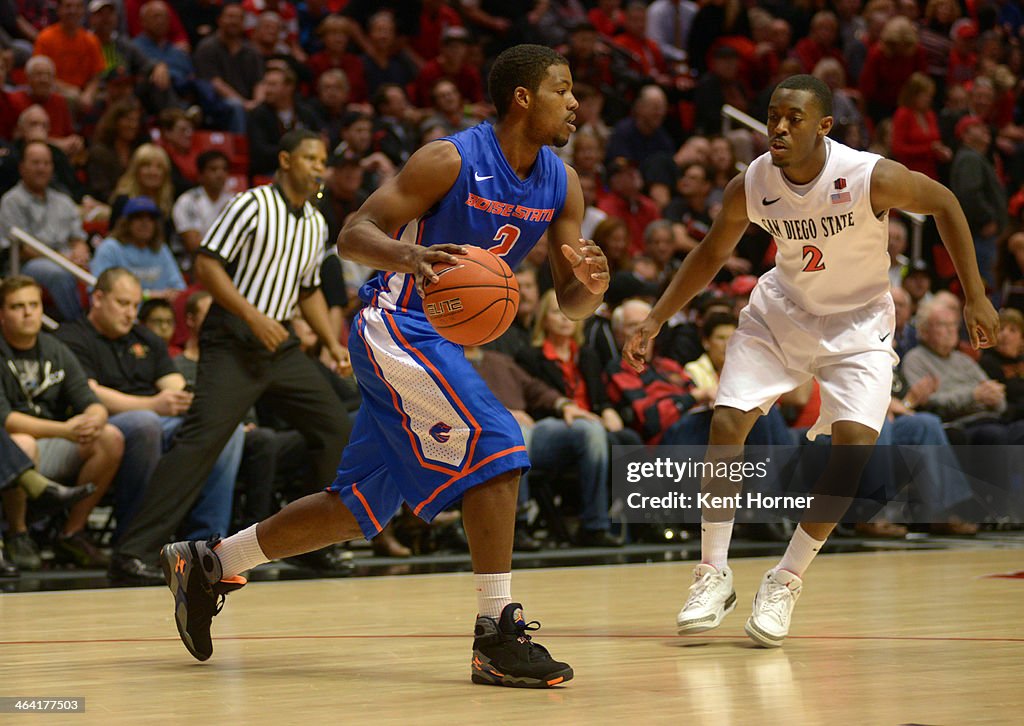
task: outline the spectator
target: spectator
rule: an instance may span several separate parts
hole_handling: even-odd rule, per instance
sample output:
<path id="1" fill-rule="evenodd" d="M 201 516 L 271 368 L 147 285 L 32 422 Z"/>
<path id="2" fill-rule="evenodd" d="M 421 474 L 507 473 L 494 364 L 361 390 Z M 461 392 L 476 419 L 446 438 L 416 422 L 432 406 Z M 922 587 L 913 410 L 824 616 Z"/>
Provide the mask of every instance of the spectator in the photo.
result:
<path id="1" fill-rule="evenodd" d="M 664 289 L 679 265 L 679 260 L 675 257 L 676 241 L 673 225 L 669 220 L 658 219 L 649 223 L 644 232 L 644 255 L 634 259 L 633 270 L 635 276 L 659 290 Z"/>
<path id="2" fill-rule="evenodd" d="M 922 260 L 913 260 L 904 272 L 902 287 L 908 294 L 911 301 L 912 312 L 915 316 L 919 309 L 932 299 L 931 284 L 931 277 L 927 264 Z"/>
<path id="3" fill-rule="evenodd" d="M 618 358 L 610 363 L 608 369 L 608 394 L 611 402 L 616 405 L 623 421 L 640 434 L 646 444 L 655 445 L 664 441 L 684 414 L 697 406 L 707 406 L 714 400 L 716 388 L 697 388 L 680 364 L 669 358 L 653 355 L 654 346 L 648 346 L 647 365 L 640 375 L 621 358 L 621 346 Z M 627 341 L 650 311 L 650 304 L 633 300 L 629 305 L 620 306 L 612 315 L 612 327 L 616 340 Z"/>
<path id="4" fill-rule="evenodd" d="M 893 158 L 906 166 L 935 180 L 939 180 L 939 164 L 945 164 L 953 159 L 952 151 L 942 142 L 936 115 L 932 107 L 935 93 L 935 82 L 924 73 L 914 72 L 901 89 L 896 111 L 893 117 L 892 139 L 891 143 Z"/>
<path id="5" fill-rule="evenodd" d="M 288 68 L 272 67 L 265 71 L 262 82 L 263 102 L 250 111 L 248 119 L 250 174 L 254 176 L 266 176 L 274 174 L 277 164 L 276 151 L 279 140 L 286 133 L 295 129 L 317 129 L 319 125 L 316 115 L 308 106 L 296 99 L 296 77 Z"/>
<path id="6" fill-rule="evenodd" d="M 971 115 L 963 117 L 956 125 L 956 134 L 962 145 L 955 154 L 950 175 L 950 188 L 960 200 L 972 232 L 979 270 L 989 289 L 995 289 L 995 268 L 997 239 L 1007 226 L 1008 218 L 1006 192 L 992 163 L 987 156 L 992 138 L 990 129 L 981 117 Z"/>
<path id="7" fill-rule="evenodd" d="M 417 33 L 407 36 L 408 49 L 418 58 L 419 65 L 434 58 L 440 53 L 444 32 L 449 28 L 462 25 L 462 20 L 458 12 L 445 0 L 423 0 L 419 20 L 419 25 Z"/>
<path id="8" fill-rule="evenodd" d="M 582 409 L 572 400 L 524 370 L 505 354 L 468 345 L 463 352 L 502 405 L 506 406 L 520 425 L 534 471 L 542 470 L 551 475 L 577 471 L 581 492 L 581 518 L 580 543 L 586 546 L 618 546 L 622 544 L 608 533 L 608 447 L 605 431 L 594 415 Z M 520 480 L 515 540 L 515 549 L 533 551 L 540 549 L 540 544 L 526 532 L 526 505 L 529 500 L 529 474 Z M 587 527 L 594 527 L 592 535 Z"/>
<path id="9" fill-rule="evenodd" d="M 441 36 L 441 50 L 437 57 L 426 61 L 413 82 L 410 101 L 418 107 L 423 108 L 430 106 L 432 90 L 437 82 L 442 79 L 450 80 L 455 84 L 463 98 L 470 103 L 475 104 L 483 102 L 483 84 L 479 69 L 470 64 L 468 57 L 469 43 L 470 38 L 469 33 L 463 26 L 455 25 L 445 29 Z"/>
<path id="10" fill-rule="evenodd" d="M 867 107 L 868 115 L 876 122 L 893 114 L 896 108 L 900 90 L 914 72 L 927 73 L 927 61 L 918 41 L 918 33 L 913 23 L 904 16 L 895 16 L 886 22 L 878 42 L 870 48 L 859 81 L 859 86 Z"/>
<path id="11" fill-rule="evenodd" d="M 160 131 L 158 144 L 168 154 L 171 164 L 172 185 L 177 195 L 198 183 L 197 157 L 203 151 L 201 143 L 195 133 L 196 126 L 195 115 L 191 115 L 180 108 L 165 108 L 159 114 L 157 124 Z"/>
<path id="12" fill-rule="evenodd" d="M 139 322 L 164 341 L 172 358 L 182 352 L 176 346 L 172 346 L 171 341 L 177 323 L 173 306 L 164 298 L 149 298 L 140 306 L 138 317 Z"/>
<path id="13" fill-rule="evenodd" d="M 8 237 L 11 227 L 18 227 L 80 267 L 87 268 L 91 254 L 77 209 L 72 199 L 66 195 L 49 188 L 53 175 L 52 153 L 48 145 L 42 142 L 30 142 L 25 145 L 19 166 L 20 182 L 0 199 L 0 226 L 3 236 Z M 76 279 L 72 274 L 47 258 L 39 256 L 23 245 L 23 272 L 33 278 L 48 292 L 61 319 L 71 321 L 81 316 L 83 312 Z"/>
<path id="14" fill-rule="evenodd" d="M 263 75 L 263 59 L 245 39 L 243 33 L 244 10 L 238 4 L 226 4 L 221 11 L 217 23 L 217 30 L 199 43 L 193 57 L 198 77 L 211 83 L 215 92 L 230 107 L 230 118 L 227 124 L 228 130 L 238 133 L 245 133 L 246 113 L 257 106 L 261 100 L 256 94 L 257 87 Z"/>
<path id="15" fill-rule="evenodd" d="M 904 254 L 908 249 L 906 225 L 895 215 L 890 215 L 888 223 L 888 242 L 889 270 L 890 286 L 898 287 L 910 263 L 909 258 Z"/>
<path id="16" fill-rule="evenodd" d="M 593 239 L 595 229 L 603 220 L 607 218 L 607 214 L 596 206 L 598 194 L 597 185 L 597 179 L 592 175 L 579 176 L 585 207 L 583 220 L 581 224 L 581 234 L 584 239 Z"/>
<path id="17" fill-rule="evenodd" d="M 195 254 L 203 237 L 233 196 L 225 190 L 228 177 L 229 164 L 227 156 L 223 152 L 216 150 L 208 150 L 199 155 L 196 162 L 199 185 L 183 193 L 174 203 L 172 215 L 174 225 L 187 251 L 191 254 Z"/>
<path id="18" fill-rule="evenodd" d="M 702 3 L 692 23 L 689 39 L 688 53 L 689 65 L 702 74 L 707 70 L 712 50 L 719 38 L 730 36 L 750 37 L 750 26 L 747 13 L 741 0 L 716 0 L 712 2 Z M 785 34 L 783 40 L 787 54 L 791 44 L 791 31 L 786 20 L 778 18 L 784 26 Z"/>
<path id="19" fill-rule="evenodd" d="M 584 426 L 603 430 L 606 445 L 625 444 L 640 444 L 634 432 L 624 429 L 622 420 L 608 398 L 598 357 L 594 351 L 583 345 L 583 321 L 574 321 L 565 316 L 559 308 L 554 289 L 541 296 L 534 318 L 530 347 L 521 351 L 516 360 L 527 373 L 539 379 L 573 402 L 584 415 L 580 415 Z M 607 496 L 607 469 L 603 477 L 595 482 L 595 489 L 584 494 L 583 528 L 579 535 L 581 543 L 592 545 L 606 545 L 614 541 L 608 533 L 609 524 L 605 504 Z"/>
<path id="20" fill-rule="evenodd" d="M 327 240 L 332 241 L 336 239 L 349 215 L 361 206 L 368 196 L 362 188 L 364 176 L 363 169 L 358 158 L 353 154 L 331 154 L 328 160 L 328 167 L 324 179 L 324 192 L 317 202 L 317 208 L 323 214 L 328 226 Z M 357 290 L 349 290 L 351 299 L 355 299 Z"/>
<path id="21" fill-rule="evenodd" d="M 160 146 L 152 143 L 145 143 L 138 147 L 133 153 L 128 167 L 118 180 L 111 196 L 110 224 L 116 224 L 127 201 L 135 196 L 148 196 L 155 202 L 164 216 L 165 230 L 165 239 L 170 240 L 174 238 L 174 228 L 169 216 L 173 207 L 174 195 L 174 188 L 170 158 Z"/>
<path id="22" fill-rule="evenodd" d="M 604 164 L 603 166 L 605 144 L 593 130 L 585 130 L 574 135 L 573 152 L 571 163 L 580 178 L 586 177 L 593 180 L 599 193 L 603 190 Z"/>
<path id="23" fill-rule="evenodd" d="M 34 54 L 49 57 L 54 63 L 58 89 L 71 101 L 84 110 L 90 110 L 94 106 L 99 88 L 100 76 L 105 67 L 104 60 L 99 41 L 93 33 L 83 28 L 83 21 L 85 14 L 85 0 L 58 0 L 57 12 L 58 23 L 41 30 L 35 41 Z"/>
<path id="24" fill-rule="evenodd" d="M 1004 308 L 1000 313 L 1000 328 L 996 347 L 982 352 L 980 364 L 989 378 L 1005 385 L 1007 407 L 1004 416 L 1008 421 L 1019 421 L 1024 419 L 1024 315 L 1018 310 L 1011 308 Z"/>
<path id="25" fill-rule="evenodd" d="M 376 116 L 373 133 L 373 147 L 385 154 L 396 167 L 402 166 L 409 157 L 421 145 L 417 125 L 424 113 L 410 104 L 404 88 L 395 84 L 387 83 L 379 87 L 373 97 L 373 105 Z"/>
<path id="26" fill-rule="evenodd" d="M 166 66 L 172 86 L 180 90 L 186 83 L 194 78 L 195 72 L 192 60 L 188 53 L 182 46 L 182 39 L 176 39 L 172 35 L 172 20 L 177 17 L 172 7 L 163 0 L 149 0 L 142 5 L 139 12 L 139 33 L 134 36 L 133 44 L 148 58 Z"/>
<path id="27" fill-rule="evenodd" d="M 337 15 L 328 15 L 317 28 L 317 33 L 324 45 L 324 49 L 310 57 L 307 64 L 317 81 L 329 70 L 340 70 L 344 72 L 349 88 L 349 99 L 356 103 L 362 103 L 368 100 L 363 64 L 359 56 L 348 51 L 350 21 Z"/>
<path id="28" fill-rule="evenodd" d="M 606 149 L 606 157 L 609 162 L 618 157 L 623 157 L 632 161 L 642 168 L 648 158 L 661 154 L 671 155 L 675 149 L 675 145 L 670 136 L 663 126 L 667 113 L 668 107 L 667 99 L 663 90 L 657 86 L 649 85 L 643 87 L 638 94 L 633 106 L 633 111 L 631 116 L 618 122 L 614 127 Z"/>
<path id="29" fill-rule="evenodd" d="M 630 252 L 634 255 L 643 252 L 643 232 L 649 223 L 660 217 L 653 200 L 641 193 L 643 179 L 633 160 L 623 157 L 613 159 L 608 168 L 609 191 L 598 198 L 598 207 L 610 216 L 618 217 L 626 221 L 630 231 Z"/>
<path id="30" fill-rule="evenodd" d="M 573 123 L 576 129 L 565 146 L 556 150 L 560 158 L 571 163 L 575 153 L 575 141 L 586 135 L 596 136 L 600 141 L 602 146 L 606 146 L 611 136 L 612 130 L 605 123 L 603 119 L 605 100 L 604 95 L 593 87 L 584 83 L 574 83 L 573 93 L 578 103 Z"/>
<path id="31" fill-rule="evenodd" d="M 395 17 L 390 10 L 381 10 L 370 17 L 367 24 L 368 45 L 362 57 L 364 76 L 366 80 L 367 92 L 371 98 L 379 86 L 385 83 L 394 83 L 404 87 L 414 80 L 417 69 L 408 54 L 403 50 L 396 34 Z"/>
<path id="32" fill-rule="evenodd" d="M 794 49 L 794 54 L 801 63 L 803 73 L 812 73 L 817 64 L 824 58 L 831 58 L 842 64 L 845 70 L 845 59 L 839 46 L 839 24 L 838 19 L 834 13 L 828 10 L 823 10 L 815 13 L 811 20 L 809 34 L 805 37 L 798 41 Z"/>
<path id="33" fill-rule="evenodd" d="M 1000 240 L 997 262 L 996 277 L 1000 287 L 1001 297 L 1004 306 L 1024 311 L 1024 231 L 1019 229 Z"/>
<path id="34" fill-rule="evenodd" d="M 859 92 L 847 89 L 847 75 L 843 64 L 831 57 L 826 57 L 819 61 L 812 71 L 812 75 L 826 83 L 832 92 L 834 122 L 830 137 L 856 149 L 863 149 L 868 144 L 869 134 L 860 107 Z"/>
<path id="35" fill-rule="evenodd" d="M 680 225 L 677 248 L 684 253 L 694 248 L 704 237 L 710 229 L 714 212 L 710 200 L 712 188 L 711 178 L 714 172 L 707 166 L 694 161 L 682 168 L 675 189 L 676 193 L 664 210 L 665 218 Z"/>
<path id="36" fill-rule="evenodd" d="M 243 0 L 242 7 L 245 13 L 244 27 L 247 33 L 253 34 L 259 25 L 262 17 L 268 12 L 272 12 L 279 18 L 278 41 L 284 47 L 284 51 L 294 57 L 297 62 L 304 63 L 307 59 L 305 51 L 299 43 L 299 34 L 298 15 L 293 4 L 284 0 Z"/>
<path id="37" fill-rule="evenodd" d="M 685 62 L 687 58 L 686 52 L 691 27 L 698 10 L 698 4 L 689 0 L 654 0 L 647 9 L 646 18 L 646 36 L 657 44 L 663 56 L 673 63 Z"/>
<path id="38" fill-rule="evenodd" d="M 107 82 L 107 93 L 109 102 L 111 80 L 118 76 L 124 77 L 128 86 L 134 90 L 135 95 L 145 102 L 147 108 L 155 110 L 180 102 L 172 87 L 170 71 L 167 65 L 161 61 L 148 57 L 129 39 L 118 32 L 119 23 L 117 3 L 113 0 L 92 0 L 89 5 L 90 13 L 89 24 L 100 45 L 105 64 L 104 78 Z"/>
<path id="39" fill-rule="evenodd" d="M 625 20 L 621 5 L 621 0 L 597 0 L 594 7 L 589 10 L 587 18 L 597 32 L 606 37 L 611 37 L 620 32 Z"/>
<path id="40" fill-rule="evenodd" d="M 191 406 L 194 395 L 186 390 L 185 381 L 172 362 L 162 339 L 135 322 L 142 295 L 141 287 L 133 274 L 122 268 L 110 268 L 99 276 L 92 297 L 92 305 L 88 317 L 60 328 L 58 336 L 75 353 L 99 399 L 112 414 L 111 423 L 121 431 L 131 456 L 126 455 L 118 474 L 114 509 L 117 525 L 114 538 L 115 547 L 136 517 L 141 516 L 147 482 L 183 421 L 181 417 Z M 226 439 L 213 470 L 198 486 L 202 493 L 182 511 L 182 516 L 169 522 L 172 529 L 181 526 L 201 538 L 229 531 L 234 484 L 243 443 L 243 431 L 240 426 Z M 117 583 L 149 583 L 163 581 L 158 569 L 115 557 L 111 562 L 110 578 Z"/>
<path id="41" fill-rule="evenodd" d="M 895 314 L 895 328 L 893 336 L 893 348 L 902 359 L 908 351 L 918 344 L 916 327 L 912 314 L 912 301 L 906 289 L 894 285 L 891 290 L 894 302 Z"/>
<path id="42" fill-rule="evenodd" d="M 998 420 L 1006 409 L 1005 385 L 989 378 L 978 364 L 957 349 L 959 322 L 954 311 L 940 303 L 931 303 L 918 313 L 918 329 L 920 344 L 907 353 L 902 364 L 902 370 L 911 387 L 927 375 L 935 376 L 938 381 L 937 390 L 925 399 L 915 402 L 917 408 L 936 413 L 945 422 L 963 431 L 967 442 L 973 444 L 998 444 L 1017 443 L 1024 429 L 1012 429 Z"/>
<path id="43" fill-rule="evenodd" d="M 41 106 L 33 104 L 20 113 L 15 131 L 15 153 L 19 159 L 26 144 L 31 141 L 46 143 L 50 149 L 54 167 L 54 172 L 51 187 L 70 196 L 78 203 L 83 200 L 84 192 L 72 163 L 60 147 L 54 145 L 50 139 L 50 123 L 45 111 Z"/>
<path id="44" fill-rule="evenodd" d="M 623 15 L 622 32 L 613 36 L 613 43 L 628 54 L 630 69 L 643 79 L 652 81 L 660 86 L 669 87 L 673 81 L 668 64 L 658 43 L 647 36 L 647 4 L 639 0 L 628 0 Z"/>
<path id="45" fill-rule="evenodd" d="M 693 92 L 693 101 L 697 108 L 696 129 L 698 133 L 709 134 L 718 133 L 722 128 L 722 106 L 727 103 L 742 112 L 749 111 L 753 95 L 740 74 L 740 61 L 739 52 L 730 45 L 721 44 L 712 53 L 711 65 L 707 71 L 701 75 Z"/>
<path id="46" fill-rule="evenodd" d="M 70 351 L 55 338 L 41 331 L 42 321 L 41 291 L 36 282 L 26 276 L 11 276 L 0 283 L 0 354 L 5 364 L 0 372 L 0 422 L 35 463 L 43 476 L 59 479 L 77 478 L 78 484 L 95 483 L 95 492 L 72 507 L 53 545 L 58 562 L 72 562 L 85 567 L 105 566 L 109 560 L 85 532 L 88 516 L 110 485 L 121 461 L 124 445 L 123 437 L 107 420 L 107 411 L 90 389 L 82 369 Z M 25 569 L 40 569 L 39 552 L 26 531 L 26 495 L 22 489 L 4 490 L 3 498 L 8 526 L 6 545 L 14 563 Z"/>
<path id="47" fill-rule="evenodd" d="M 135 149 L 144 139 L 141 121 L 141 110 L 137 100 L 133 98 L 119 101 L 109 106 L 98 122 L 92 145 L 89 147 L 86 169 L 89 187 L 96 198 L 102 200 L 109 200 L 118 180 L 128 167 Z"/>
<path id="48" fill-rule="evenodd" d="M 210 24 L 203 28 L 204 16 L 211 11 L 210 6 L 214 6 L 212 19 L 216 19 L 216 7 L 222 4 L 217 0 L 200 0 L 196 3 L 192 3 L 187 0 L 178 0 L 175 4 L 178 10 L 171 6 L 166 7 L 167 17 L 166 22 L 168 29 L 166 34 L 169 41 L 186 54 L 191 51 L 190 33 L 195 31 L 203 35 L 210 33 Z M 151 0 L 122 0 L 119 4 L 123 7 L 124 24 L 130 37 L 136 38 L 145 32 L 147 20 L 151 20 L 147 13 L 153 9 L 149 7 Z M 181 19 L 182 15 L 188 19 L 190 27 L 186 28 Z M 201 9 L 195 5 L 207 7 Z"/>
<path id="49" fill-rule="evenodd" d="M 334 155 L 356 157 L 364 171 L 363 189 L 368 195 L 396 174 L 395 166 L 386 154 L 373 148 L 373 119 L 371 115 L 356 111 L 351 111 L 343 118 L 341 128 L 341 141 L 334 150 Z"/>
<path id="50" fill-rule="evenodd" d="M 342 121 L 350 106 L 350 87 L 348 78 L 343 70 L 331 68 L 320 75 L 316 83 L 316 98 L 311 101 L 312 110 L 319 116 L 319 126 L 327 138 L 329 148 L 335 148 L 340 141 Z"/>
<path id="51" fill-rule="evenodd" d="M 164 239 L 161 210 L 151 198 L 146 196 L 137 196 L 129 199 L 123 207 L 123 212 L 109 235 L 97 248 L 93 258 L 91 272 L 98 276 L 111 267 L 128 269 L 138 279 L 147 298 L 174 299 L 186 286 L 180 269 Z"/>
<path id="52" fill-rule="evenodd" d="M 34 56 L 26 63 L 25 70 L 28 82 L 28 90 L 11 93 L 10 102 L 17 115 L 33 104 L 38 104 L 46 111 L 50 124 L 50 134 L 49 143 L 59 147 L 70 157 L 77 157 L 85 148 L 84 141 L 80 135 L 74 133 L 74 128 L 67 100 L 57 89 L 55 67 L 52 60 L 45 56 Z"/>
<path id="53" fill-rule="evenodd" d="M 439 126 L 443 129 L 443 135 L 450 135 L 469 128 L 479 122 L 476 118 L 467 112 L 465 102 L 456 85 L 450 79 L 442 78 L 435 83 L 430 94 L 431 104 L 430 113 L 422 123 L 420 128 L 424 129 Z"/>
<path id="54" fill-rule="evenodd" d="M 519 287 L 520 299 L 515 318 L 506 331 L 496 340 L 486 345 L 485 349 L 505 354 L 514 360 L 530 347 L 534 316 L 540 296 L 536 268 L 528 262 L 523 261 L 514 272 Z"/>

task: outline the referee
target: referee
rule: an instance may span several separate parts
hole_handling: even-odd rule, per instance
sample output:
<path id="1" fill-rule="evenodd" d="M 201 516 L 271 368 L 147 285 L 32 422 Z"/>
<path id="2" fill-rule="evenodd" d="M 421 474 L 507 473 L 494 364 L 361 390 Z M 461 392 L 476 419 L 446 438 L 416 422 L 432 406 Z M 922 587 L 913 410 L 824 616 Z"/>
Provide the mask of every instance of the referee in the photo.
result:
<path id="1" fill-rule="evenodd" d="M 196 276 L 215 299 L 202 328 L 195 397 L 171 449 L 161 459 L 146 490 L 141 508 L 116 546 L 111 572 L 160 573 L 149 566 L 189 512 L 220 452 L 249 407 L 261 397 L 306 438 L 313 452 L 314 484 L 326 486 L 332 481 L 351 427 L 346 412 L 310 358 L 303 354 L 289 324 L 296 304 L 328 350 L 342 373 L 350 371 L 348 352 L 331 332 L 325 300 L 320 287 L 320 267 L 324 256 L 327 228 L 324 218 L 308 201 L 316 192 L 325 169 L 326 149 L 320 137 L 309 130 L 295 130 L 282 136 L 274 183 L 243 192 L 230 202 L 203 239 L 195 264 Z"/>

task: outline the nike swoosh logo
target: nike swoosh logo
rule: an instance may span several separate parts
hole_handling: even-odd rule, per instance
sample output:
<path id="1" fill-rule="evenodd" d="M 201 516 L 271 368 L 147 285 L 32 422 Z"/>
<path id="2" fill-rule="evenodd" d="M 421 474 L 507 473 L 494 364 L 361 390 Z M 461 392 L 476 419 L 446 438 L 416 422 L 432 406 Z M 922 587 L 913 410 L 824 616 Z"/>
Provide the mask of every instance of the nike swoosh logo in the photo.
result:
<path id="1" fill-rule="evenodd" d="M 478 172 L 474 172 L 474 177 L 475 181 L 479 182 L 495 178 L 492 175 L 488 176 L 481 176 Z"/>
<path id="2" fill-rule="evenodd" d="M 879 336 L 879 341 L 883 342 L 889 337 L 891 333 L 887 332 L 884 336 Z"/>
<path id="3" fill-rule="evenodd" d="M 768 201 L 766 197 L 762 197 L 762 204 L 765 206 L 769 206 L 777 202 L 781 199 L 781 197 L 773 199 L 774 200 L 769 200 Z"/>

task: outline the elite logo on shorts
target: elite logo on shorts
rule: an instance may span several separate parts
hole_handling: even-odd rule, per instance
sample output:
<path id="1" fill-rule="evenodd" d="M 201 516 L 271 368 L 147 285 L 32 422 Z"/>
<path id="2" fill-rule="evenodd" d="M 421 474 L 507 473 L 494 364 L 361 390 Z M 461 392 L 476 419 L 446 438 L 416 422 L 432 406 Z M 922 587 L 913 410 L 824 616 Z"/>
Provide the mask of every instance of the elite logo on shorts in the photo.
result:
<path id="1" fill-rule="evenodd" d="M 440 443 L 446 443 L 450 437 L 451 426 L 443 422 L 438 422 L 429 429 L 429 435 Z"/>

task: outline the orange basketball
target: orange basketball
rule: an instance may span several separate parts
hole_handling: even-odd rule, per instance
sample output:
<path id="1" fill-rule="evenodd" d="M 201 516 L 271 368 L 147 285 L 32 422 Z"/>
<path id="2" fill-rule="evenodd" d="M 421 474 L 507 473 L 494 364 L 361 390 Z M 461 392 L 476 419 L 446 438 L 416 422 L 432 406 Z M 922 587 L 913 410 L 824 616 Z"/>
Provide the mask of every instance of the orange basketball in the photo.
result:
<path id="1" fill-rule="evenodd" d="M 435 283 L 426 282 L 423 311 L 440 335 L 457 344 L 475 346 L 492 341 L 505 332 L 516 316 L 519 302 L 518 281 L 504 260 L 492 253 L 479 247 L 467 246 L 468 255 L 457 255 L 458 264 L 435 263 L 433 269 L 440 279 Z"/>

